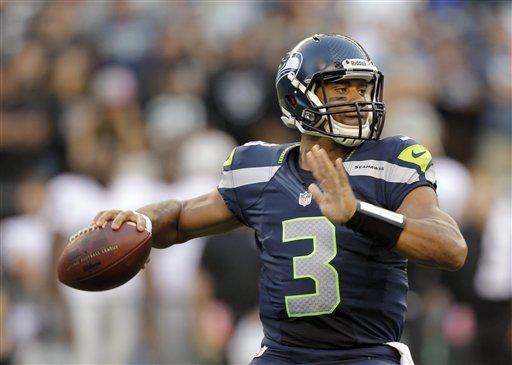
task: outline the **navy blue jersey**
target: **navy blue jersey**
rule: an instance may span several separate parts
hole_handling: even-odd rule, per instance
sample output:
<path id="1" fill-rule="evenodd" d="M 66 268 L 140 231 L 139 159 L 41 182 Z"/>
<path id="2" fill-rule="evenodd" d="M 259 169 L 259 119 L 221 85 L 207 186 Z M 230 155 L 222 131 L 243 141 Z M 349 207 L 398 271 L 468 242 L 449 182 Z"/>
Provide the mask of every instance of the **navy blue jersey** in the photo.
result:
<path id="1" fill-rule="evenodd" d="M 399 341 L 403 327 L 406 308 L 407 278 L 405 258 L 393 251 L 384 250 L 365 236 L 340 225 L 335 225 L 325 218 L 307 190 L 308 181 L 298 167 L 299 144 L 279 145 L 252 142 L 234 150 L 224 164 L 222 179 L 218 188 L 228 207 L 242 223 L 254 229 L 262 263 L 260 283 L 260 315 L 264 328 L 265 338 L 269 343 L 319 349 L 343 349 Z M 365 141 L 346 158 L 344 164 L 356 198 L 393 211 L 397 210 L 408 193 L 419 186 L 429 186 L 435 189 L 435 180 L 430 152 L 410 138 L 397 136 L 375 141 Z"/>

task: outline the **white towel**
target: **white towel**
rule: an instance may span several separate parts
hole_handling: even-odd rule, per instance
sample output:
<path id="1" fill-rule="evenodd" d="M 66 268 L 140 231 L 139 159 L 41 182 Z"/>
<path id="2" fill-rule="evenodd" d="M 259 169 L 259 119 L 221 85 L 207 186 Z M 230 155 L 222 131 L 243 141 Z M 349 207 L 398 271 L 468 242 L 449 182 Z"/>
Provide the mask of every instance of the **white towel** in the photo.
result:
<path id="1" fill-rule="evenodd" d="M 398 350 L 401 356 L 400 365 L 414 365 L 410 351 L 407 345 L 404 344 L 399 342 L 388 342 L 386 344 Z"/>

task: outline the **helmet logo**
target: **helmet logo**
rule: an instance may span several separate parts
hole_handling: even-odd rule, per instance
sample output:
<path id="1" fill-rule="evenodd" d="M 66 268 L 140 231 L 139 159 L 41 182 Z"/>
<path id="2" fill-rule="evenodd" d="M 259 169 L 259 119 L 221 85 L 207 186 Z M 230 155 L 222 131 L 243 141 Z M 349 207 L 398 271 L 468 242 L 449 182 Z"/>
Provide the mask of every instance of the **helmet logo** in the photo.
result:
<path id="1" fill-rule="evenodd" d="M 353 66 L 366 66 L 366 62 L 363 60 L 351 59 L 353 60 L 346 60 L 347 62 L 348 63 Z"/>
<path id="2" fill-rule="evenodd" d="M 279 68 L 276 79 L 277 84 L 282 78 L 291 74 L 296 75 L 300 69 L 302 63 L 303 57 L 301 53 L 296 52 L 289 55 L 289 57 L 285 59 Z"/>
<path id="3" fill-rule="evenodd" d="M 373 71 L 375 67 L 372 63 L 366 60 L 362 59 L 345 59 L 343 62 L 343 67 L 348 70 L 352 69 L 359 68 L 369 69 Z"/>

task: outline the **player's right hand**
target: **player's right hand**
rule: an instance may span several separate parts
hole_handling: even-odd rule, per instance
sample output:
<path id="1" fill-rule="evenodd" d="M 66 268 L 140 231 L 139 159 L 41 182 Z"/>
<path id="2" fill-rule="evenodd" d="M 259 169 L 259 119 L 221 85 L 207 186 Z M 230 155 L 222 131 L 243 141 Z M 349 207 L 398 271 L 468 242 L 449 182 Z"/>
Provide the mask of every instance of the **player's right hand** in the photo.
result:
<path id="1" fill-rule="evenodd" d="M 104 227 L 107 222 L 112 221 L 111 226 L 113 230 L 118 230 L 124 222 L 134 222 L 137 226 L 137 230 L 142 232 L 145 228 L 149 230 L 152 228 L 147 227 L 146 220 L 143 215 L 137 212 L 130 210 L 114 210 L 110 210 L 100 211 L 94 218 L 92 224 L 93 226 Z"/>

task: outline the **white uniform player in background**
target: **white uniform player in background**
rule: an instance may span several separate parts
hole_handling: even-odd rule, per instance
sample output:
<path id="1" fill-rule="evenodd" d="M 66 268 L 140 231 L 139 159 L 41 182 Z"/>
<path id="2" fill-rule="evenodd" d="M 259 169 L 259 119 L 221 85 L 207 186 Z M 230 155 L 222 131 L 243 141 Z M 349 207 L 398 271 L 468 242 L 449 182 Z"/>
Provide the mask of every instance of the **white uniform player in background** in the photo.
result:
<path id="1" fill-rule="evenodd" d="M 153 309 L 156 314 L 155 322 L 158 335 L 158 360 L 164 363 L 192 363 L 196 362 L 194 343 L 194 319 L 193 296 L 195 292 L 199 262 L 205 239 L 196 239 L 191 245 L 176 245 L 169 250 L 153 250 L 150 257 L 149 270 L 157 302 Z M 162 184 L 159 200 L 164 200 L 170 197 L 184 199 L 207 193 L 217 186 L 219 173 L 218 167 L 235 146 L 235 141 L 230 137 L 222 132 L 216 131 L 203 131 L 184 140 L 177 155 L 178 177 L 174 182 Z"/>
<path id="2" fill-rule="evenodd" d="M 37 178 L 28 178 L 20 183 L 15 194 L 16 207 L 19 214 L 2 220 L 0 227 L 0 241 L 2 285 L 2 306 L 0 310 L 5 316 L 2 320 L 2 348 L 8 343 L 15 362 L 22 363 L 49 362 L 56 358 L 65 358 L 62 350 L 43 342 L 41 335 L 48 323 L 55 319 L 54 304 L 50 289 L 52 274 L 52 235 L 42 210 L 46 192 L 44 185 L 44 181 Z M 13 284 L 16 290 L 9 290 Z"/>
<path id="3" fill-rule="evenodd" d="M 139 275 L 123 286 L 109 291 L 95 293 L 78 291 L 60 284 L 60 288 L 69 308 L 77 362 L 84 364 L 111 363 L 127 363 L 131 358 L 139 340 L 142 301 L 144 297 L 144 287 L 142 275 Z M 131 180 L 130 186 L 142 188 L 137 194 L 119 187 L 124 181 L 114 181 L 110 189 L 103 186 L 93 179 L 83 175 L 66 174 L 56 177 L 49 185 L 51 206 L 50 210 L 54 222 L 52 229 L 59 236 L 68 237 L 90 223 L 90 214 L 98 209 L 102 209 L 110 204 L 115 203 L 128 209 L 145 201 L 145 193 L 151 192 L 150 181 L 138 180 L 137 176 L 120 177 Z"/>

